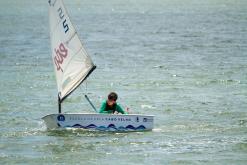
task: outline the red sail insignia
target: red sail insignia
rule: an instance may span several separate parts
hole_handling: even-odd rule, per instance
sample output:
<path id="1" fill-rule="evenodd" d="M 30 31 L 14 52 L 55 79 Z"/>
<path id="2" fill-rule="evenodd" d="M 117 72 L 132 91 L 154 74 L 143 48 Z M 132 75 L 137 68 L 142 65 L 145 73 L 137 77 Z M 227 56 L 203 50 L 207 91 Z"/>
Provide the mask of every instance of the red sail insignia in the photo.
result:
<path id="1" fill-rule="evenodd" d="M 56 54 L 54 58 L 54 62 L 57 68 L 57 71 L 61 70 L 63 72 L 62 68 L 61 67 L 61 66 L 66 58 L 68 54 L 68 48 L 67 50 L 63 43 L 60 43 L 59 47 L 57 48 L 59 49 L 54 49 L 54 50 Z"/>

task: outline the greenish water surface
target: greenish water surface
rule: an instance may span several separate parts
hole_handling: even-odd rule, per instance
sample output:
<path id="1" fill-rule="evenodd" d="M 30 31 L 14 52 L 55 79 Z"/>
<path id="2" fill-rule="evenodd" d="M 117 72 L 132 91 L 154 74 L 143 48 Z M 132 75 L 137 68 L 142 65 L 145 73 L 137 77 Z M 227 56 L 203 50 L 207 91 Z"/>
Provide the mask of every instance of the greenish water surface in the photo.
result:
<path id="1" fill-rule="evenodd" d="M 170 164 L 234 164 L 243 165 L 247 163 L 247 46 L 247 1 L 243 0 L 159 0 L 155 1 L 145 0 L 76 0 L 72 1 L 63 0 L 81 39 L 97 67 L 87 81 L 87 91 L 85 83 L 63 103 L 63 112 L 93 112 L 83 95 L 86 91 L 98 108 L 101 102 L 110 91 L 116 91 L 119 95 L 119 102 L 125 107 L 129 107 L 132 113 L 155 115 L 155 121 L 154 130 L 150 132 L 120 133 L 91 132 L 79 130 L 57 131 L 47 131 L 41 118 L 48 114 L 57 112 L 57 95 L 56 82 L 50 52 L 48 5 L 46 1 L 16 0 L 0 1 L 0 7 L 0 100 L 0 164 L 120 164 L 153 164 L 157 165 Z"/>

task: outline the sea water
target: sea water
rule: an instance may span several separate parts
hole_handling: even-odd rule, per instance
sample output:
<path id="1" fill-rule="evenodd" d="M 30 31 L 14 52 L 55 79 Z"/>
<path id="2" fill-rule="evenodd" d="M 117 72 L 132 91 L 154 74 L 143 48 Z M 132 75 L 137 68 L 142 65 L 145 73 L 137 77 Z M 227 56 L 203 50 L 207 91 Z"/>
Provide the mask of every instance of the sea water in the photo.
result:
<path id="1" fill-rule="evenodd" d="M 97 67 L 85 83 L 72 94 L 62 105 L 62 112 L 94 112 L 83 96 L 86 92 L 97 108 L 110 91 L 116 91 L 119 95 L 119 102 L 124 108 L 129 107 L 131 113 L 155 115 L 154 130 L 149 132 L 121 133 L 91 132 L 79 130 L 55 131 L 47 131 L 41 118 L 50 113 L 57 113 L 57 87 L 51 55 L 49 34 L 48 5 L 47 1 L 15 0 L 0 0 L 0 7 L 0 146 L 0 164 L 101 164 L 105 165 L 114 164 L 163 164 L 247 164 L 247 32 L 247 0 L 158 0 L 154 1 L 146 0 L 84 0 L 64 1 L 73 23 L 84 45 Z"/>

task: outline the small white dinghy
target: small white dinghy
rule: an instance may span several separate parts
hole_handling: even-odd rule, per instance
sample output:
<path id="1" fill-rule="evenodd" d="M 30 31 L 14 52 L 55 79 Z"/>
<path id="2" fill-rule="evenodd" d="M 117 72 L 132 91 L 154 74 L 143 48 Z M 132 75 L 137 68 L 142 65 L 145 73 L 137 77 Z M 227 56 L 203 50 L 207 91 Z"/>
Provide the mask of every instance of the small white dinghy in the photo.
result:
<path id="1" fill-rule="evenodd" d="M 111 114 L 113 115 L 105 114 L 94 114 L 78 113 L 70 114 L 72 113 L 68 114 L 51 114 L 44 117 L 43 118 L 47 126 L 47 128 L 51 129 L 64 128 L 77 128 L 90 129 L 104 131 L 143 131 L 152 130 L 153 126 L 153 116 L 137 115 L 132 114 L 130 115 L 119 115 Z"/>
<path id="2" fill-rule="evenodd" d="M 153 120 L 154 116 L 134 114 L 123 115 L 113 114 L 102 114 L 94 113 L 96 114 L 84 113 L 61 113 L 61 103 L 89 76 L 96 67 L 84 48 L 77 34 L 77 33 L 70 20 L 62 0 L 49 0 L 49 13 L 50 31 L 51 45 L 52 57 L 56 76 L 58 92 L 58 114 L 50 114 L 42 118 L 45 122 L 47 129 L 68 128 L 78 128 L 94 130 L 109 131 L 145 131 L 153 129 Z M 93 106 L 89 99 L 86 97 L 91 105 Z"/>

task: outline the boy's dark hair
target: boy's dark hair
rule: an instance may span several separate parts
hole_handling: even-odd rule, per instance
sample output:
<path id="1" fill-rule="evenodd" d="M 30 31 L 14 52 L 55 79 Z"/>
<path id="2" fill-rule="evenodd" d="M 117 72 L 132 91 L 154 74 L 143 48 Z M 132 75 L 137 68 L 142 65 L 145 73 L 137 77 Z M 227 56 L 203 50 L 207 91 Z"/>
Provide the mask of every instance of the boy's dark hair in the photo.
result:
<path id="1" fill-rule="evenodd" d="M 118 98 L 118 95 L 114 92 L 111 92 L 108 96 L 109 101 L 110 100 L 114 100 L 115 102 Z"/>

